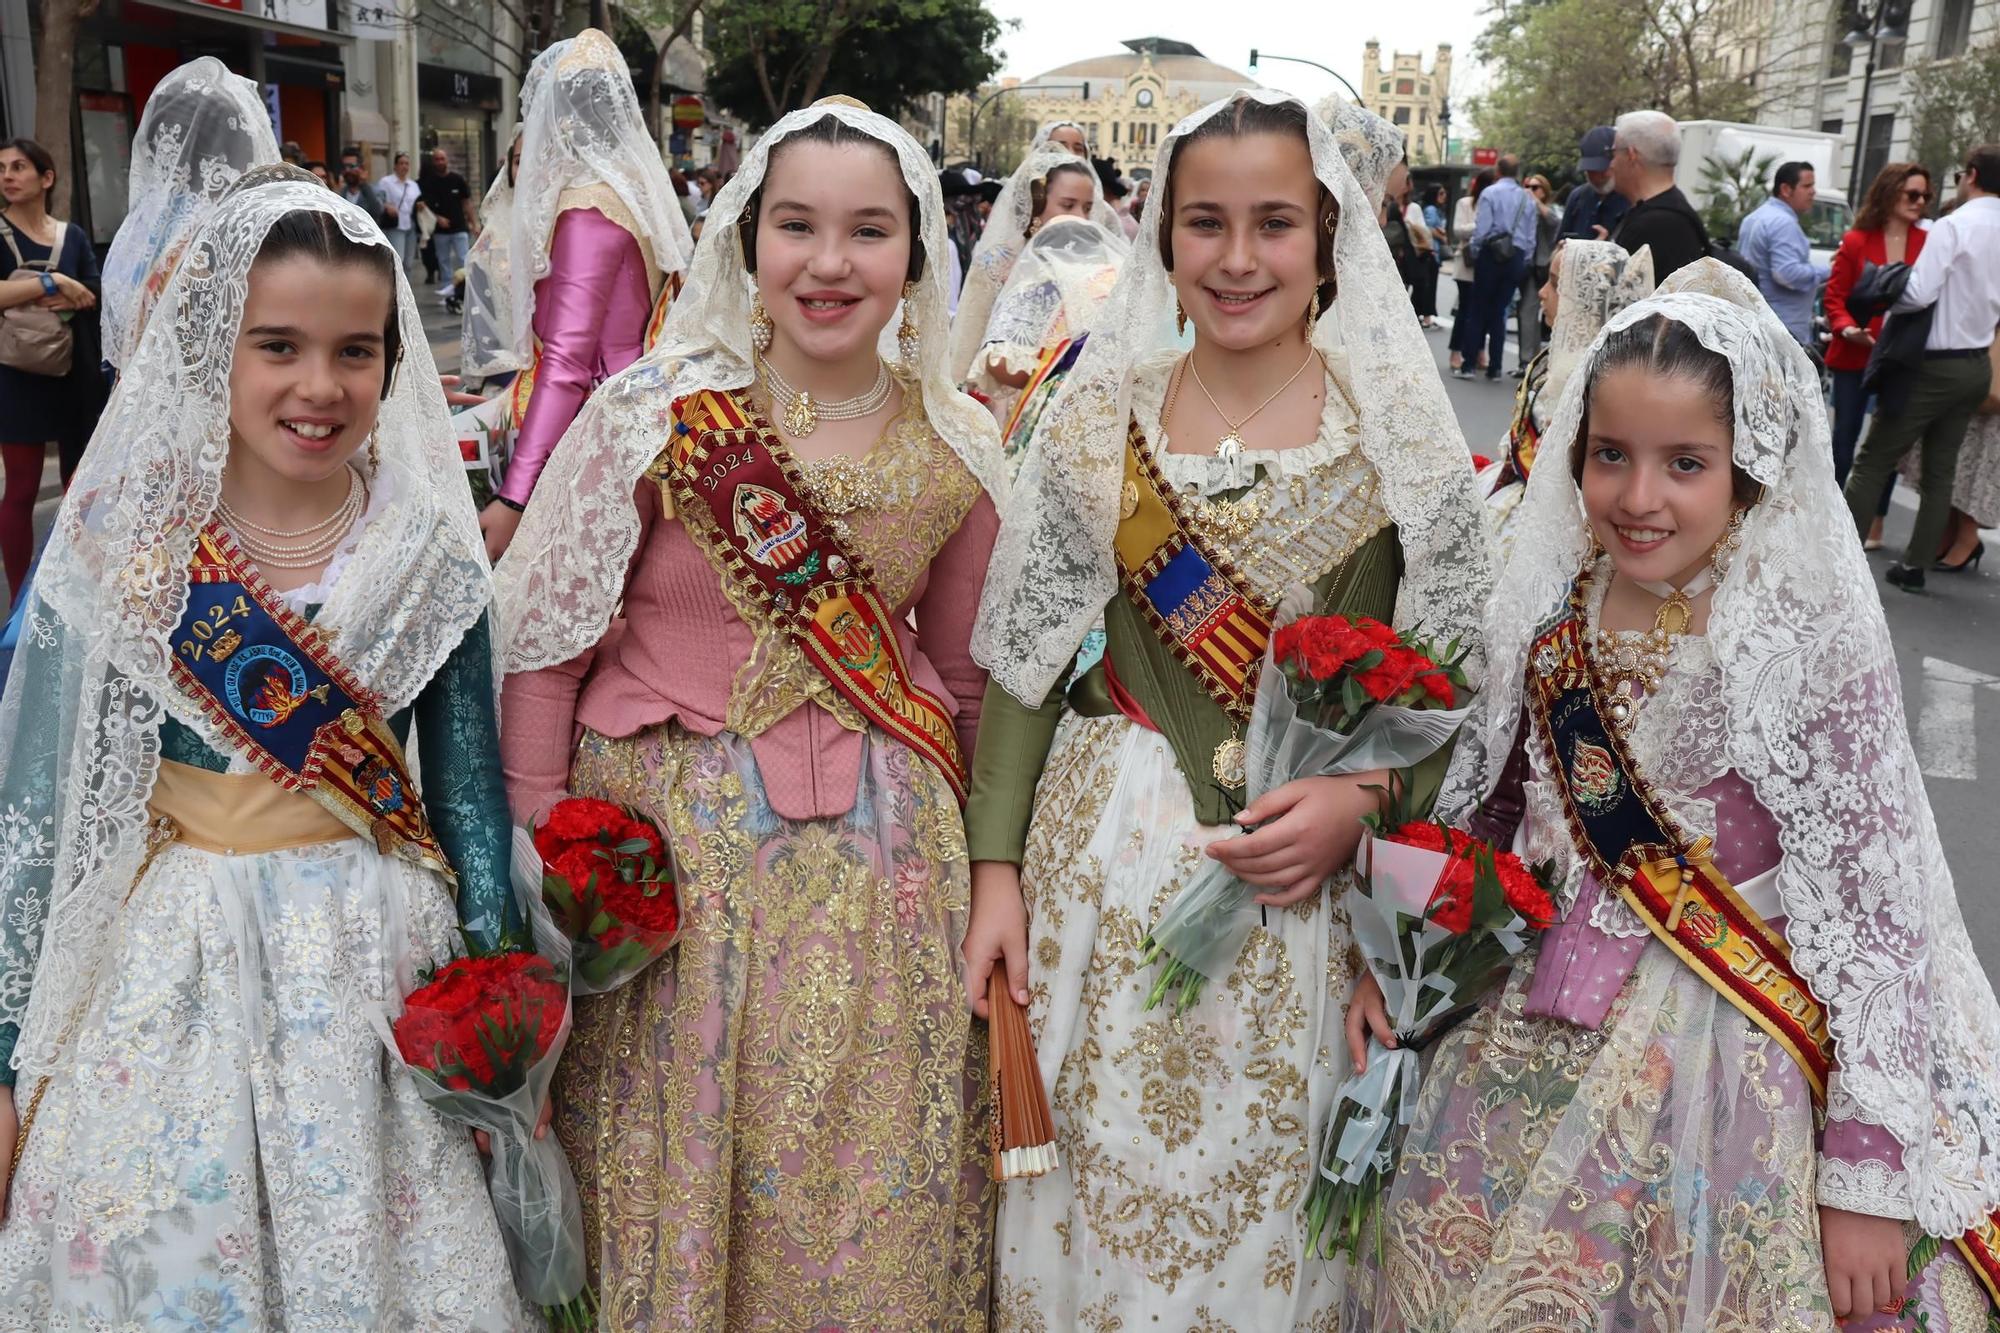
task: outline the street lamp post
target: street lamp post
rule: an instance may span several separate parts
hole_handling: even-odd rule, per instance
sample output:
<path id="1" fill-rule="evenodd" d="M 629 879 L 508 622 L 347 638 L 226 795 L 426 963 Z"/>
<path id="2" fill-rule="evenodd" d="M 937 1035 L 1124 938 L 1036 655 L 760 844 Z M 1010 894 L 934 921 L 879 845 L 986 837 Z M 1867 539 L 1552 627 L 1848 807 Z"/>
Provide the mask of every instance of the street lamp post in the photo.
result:
<path id="1" fill-rule="evenodd" d="M 967 147 L 976 165 L 980 165 L 976 134 L 978 118 L 985 106 L 1000 97 L 1009 93 L 1028 91 L 1081 91 L 1082 100 L 1089 101 L 1091 84 L 1087 80 L 1080 83 L 1064 84 L 1035 83 L 1031 85 L 1017 84 L 997 89 L 974 104 L 969 122 Z"/>
<path id="2" fill-rule="evenodd" d="M 1320 70 L 1334 78 L 1346 88 L 1358 104 L 1362 104 L 1364 100 L 1355 87 L 1336 71 L 1321 63 L 1309 59 L 1271 54 L 1252 47 L 1250 52 L 1249 67 L 1254 72 L 1261 61 L 1278 61 L 1304 64 Z"/>
<path id="3" fill-rule="evenodd" d="M 1867 51 L 1863 85 L 1855 133 L 1855 144 L 1848 188 L 1849 198 L 1857 198 L 1862 185 L 1861 174 L 1863 154 L 1868 133 L 1868 114 L 1879 45 L 1884 41 L 1903 41 L 1906 34 L 1907 6 L 1898 4 L 1896 0 L 1875 0 L 1871 7 L 1866 0 L 1856 0 L 1853 9 L 1853 26 L 1838 44 L 1852 54 L 1865 43 Z"/>

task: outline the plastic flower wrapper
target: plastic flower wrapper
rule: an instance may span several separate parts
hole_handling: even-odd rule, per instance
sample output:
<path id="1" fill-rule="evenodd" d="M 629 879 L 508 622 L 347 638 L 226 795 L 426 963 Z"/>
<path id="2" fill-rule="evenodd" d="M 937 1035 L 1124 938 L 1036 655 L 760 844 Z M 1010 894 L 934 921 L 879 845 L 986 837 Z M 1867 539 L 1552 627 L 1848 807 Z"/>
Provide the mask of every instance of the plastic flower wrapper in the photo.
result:
<path id="1" fill-rule="evenodd" d="M 1441 652 L 1408 641 L 1384 624 L 1364 617 L 1306 616 L 1279 628 L 1268 645 L 1246 734 L 1246 798 L 1250 802 L 1296 779 L 1408 768 L 1431 756 L 1450 740 L 1471 709 L 1457 644 Z M 1161 915 L 1142 944 L 1143 962 L 1161 965 L 1145 1006 L 1150 1009 L 1171 996 L 1177 1015 L 1197 1003 L 1207 982 L 1228 974 L 1261 917 L 1254 890 L 1218 862 L 1206 857 L 1190 882 Z"/>
<path id="2" fill-rule="evenodd" d="M 378 1025 L 387 1044 L 407 1065 L 425 1102 L 442 1116 L 487 1134 L 489 1146 L 486 1168 L 489 1191 L 518 1290 L 561 1331 L 593 1328 L 594 1311 L 587 1283 L 580 1203 L 567 1161 L 554 1136 L 533 1136 L 571 1027 L 569 942 L 540 904 L 539 891 L 523 892 L 523 867 L 517 854 L 512 877 L 529 922 L 533 948 L 517 937 L 490 952 L 451 960 L 427 973 L 406 965 L 400 978 L 405 995 L 399 1014 L 378 1013 Z"/>
<path id="3" fill-rule="evenodd" d="M 517 830 L 515 857 L 532 863 L 540 897 L 573 945 L 572 991 L 576 994 L 598 994 L 618 988 L 667 952 L 678 939 L 681 917 L 673 867 L 660 829 L 640 815 L 603 799 L 570 797 L 556 803 L 525 838 Z"/>
<path id="4" fill-rule="evenodd" d="M 1327 1257 L 1357 1249 L 1365 1216 L 1391 1180 L 1418 1094 L 1421 1052 L 1498 985 L 1532 934 L 1551 924 L 1555 915 L 1547 867 L 1531 870 L 1510 852 L 1499 852 L 1464 832 L 1433 823 L 1403 821 L 1399 810 L 1370 823 L 1355 861 L 1361 877 L 1348 902 L 1350 928 L 1364 961 L 1380 986 L 1398 1045 L 1391 1050 L 1370 1036 L 1365 1071 L 1348 1078 L 1335 1093 L 1317 1177 L 1305 1201 L 1309 1252 Z"/>

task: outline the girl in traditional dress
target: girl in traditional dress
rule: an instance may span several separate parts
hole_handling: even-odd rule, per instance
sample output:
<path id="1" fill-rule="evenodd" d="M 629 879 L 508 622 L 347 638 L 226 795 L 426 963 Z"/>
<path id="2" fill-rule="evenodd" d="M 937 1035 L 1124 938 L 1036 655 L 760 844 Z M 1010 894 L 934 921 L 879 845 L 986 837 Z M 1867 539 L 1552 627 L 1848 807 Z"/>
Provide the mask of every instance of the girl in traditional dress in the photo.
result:
<path id="1" fill-rule="evenodd" d="M 1274 608 L 1282 597 L 1470 638 L 1488 587 L 1486 545 L 1463 443 L 1360 186 L 1323 125 L 1289 96 L 1256 90 L 1216 103 L 1182 123 L 1163 145 L 1137 246 L 1029 449 L 983 599 L 974 655 L 992 669 L 968 822 L 976 868 L 967 985 L 982 1007 L 990 968 L 1003 965 L 1030 1014 L 1062 1162 L 1054 1174 L 1006 1186 L 996 1244 L 995 1322 L 1003 1329 L 1332 1329 L 1340 1272 L 1306 1257 L 1299 1209 L 1318 1155 L 1312 1136 L 1344 1071 L 1334 1056 L 1349 970 L 1346 920 L 1329 885 L 1349 863 L 1377 775 L 1292 782 L 1243 810 L 1243 730 Z M 1153 977 L 1139 944 L 1208 854 L 1239 874 L 1269 913 L 1234 966 L 1184 1015 L 1145 1008 Z M 1102 662 L 1072 674 L 1080 642 L 1101 616 L 1110 642 Z M 1227 611 L 1207 657 L 1176 634 Z M 1196 331 L 1190 355 L 1172 346 L 1176 310 Z M 1177 562 L 1171 583 L 1151 577 L 1163 553 Z"/>
<path id="2" fill-rule="evenodd" d="M 480 516 L 488 552 L 496 561 L 509 542 L 551 452 L 597 385 L 633 362 L 656 336 L 694 246 L 657 145 L 646 128 L 624 57 L 605 34 L 588 28 L 538 55 L 523 86 L 520 166 L 514 189 L 507 257 L 516 357 L 524 368 L 510 387 L 516 433 L 503 482 Z"/>
<path id="3" fill-rule="evenodd" d="M 247 175 L 195 233 L 132 355 L 58 520 L 0 718 L 0 1051 L 10 1057 L 0 1092 L 0 1167 L 13 1167 L 0 1249 L 0 1328 L 428 1328 L 477 1331 L 526 1327 L 469 1133 L 428 1109 L 372 1019 L 411 983 L 406 967 L 449 957 L 460 933 L 492 945 L 508 923 L 507 810 L 497 773 L 488 574 L 417 308 L 376 223 L 300 171 L 270 166 Z M 430 782 L 421 794 L 402 755 L 414 723 Z"/>
<path id="4" fill-rule="evenodd" d="M 107 252 L 103 270 L 104 359 L 120 368 L 136 349 L 147 315 L 191 237 L 226 191 L 249 169 L 281 160 L 269 115 L 256 84 L 231 72 L 215 57 L 201 57 L 170 72 L 149 95 L 134 139 L 128 186 L 128 210 Z"/>
<path id="5" fill-rule="evenodd" d="M 1501 457 L 1478 473 L 1478 483 L 1502 567 L 1512 553 L 1513 520 L 1534 464 L 1538 443 L 1570 378 L 1610 317 L 1652 291 L 1653 283 L 1650 249 L 1643 246 L 1632 255 L 1613 242 L 1573 239 L 1559 243 L 1552 258 L 1549 278 L 1539 290 L 1542 317 L 1551 325 L 1551 338 L 1526 364 L 1508 432 L 1501 442 Z"/>
<path id="6" fill-rule="evenodd" d="M 978 385 L 983 372 L 981 353 L 989 339 L 989 326 L 1000 296 L 1026 245 L 1041 226 L 1056 216 L 1085 217 L 1112 235 L 1123 237 L 1115 212 L 1104 202 L 1101 182 L 1088 161 L 1053 143 L 1033 149 L 1001 189 L 973 252 L 953 320 L 948 364 L 958 382 Z"/>
<path id="7" fill-rule="evenodd" d="M 1613 319 L 1566 388 L 1520 510 L 1516 549 L 1487 616 L 1489 684 L 1460 742 L 1440 809 L 1482 835 L 1555 866 L 1563 914 L 1495 996 L 1436 1044 L 1396 1178 L 1365 1231 L 1342 1328 L 1477 1331 L 1519 1327 L 1675 1331 L 1988 1327 L 1988 1299 L 1955 1242 L 1963 1234 L 1994 1275 L 1988 1218 L 2000 1199 L 2000 1009 L 1967 938 L 1903 716 L 1894 654 L 1873 582 L 1843 514 L 1814 367 L 1748 282 L 1714 260 L 1701 260 Z M 1378 989 L 1364 979 L 1347 1023 L 1357 1069 L 1366 1026 L 1387 1036 Z"/>
<path id="8" fill-rule="evenodd" d="M 896 124 L 841 98 L 790 114 L 764 134 L 711 208 L 689 281 L 657 350 L 598 392 L 554 457 L 498 578 L 508 641 L 505 754 L 510 792 L 523 819 L 567 791 L 636 805 L 670 832 L 686 914 L 676 951 L 622 989 L 581 1003 L 557 1083 L 557 1127 L 577 1169 L 602 1319 L 608 1329 L 979 1329 L 984 1323 L 991 1211 L 977 1093 L 985 1072 L 959 988 L 958 953 L 970 902 L 960 796 L 985 679 L 967 649 L 1005 474 L 992 421 L 944 372 L 943 201 L 926 153 Z M 894 367 L 876 352 L 885 327 L 902 349 Z"/>
<path id="9" fill-rule="evenodd" d="M 1039 382 L 1045 382 L 1073 339 L 1082 334 L 1110 291 L 1130 247 L 1122 232 L 1111 233 L 1082 217 L 1065 213 L 1046 219 L 1035 232 L 1012 271 L 988 321 L 986 340 L 977 359 L 973 386 L 1002 425 L 1002 437 L 1010 463 L 1016 465 L 1034 428 L 1030 413 L 1022 411 L 1023 397 Z M 1076 182 L 1074 174 L 1051 175 L 1052 193 Z"/>

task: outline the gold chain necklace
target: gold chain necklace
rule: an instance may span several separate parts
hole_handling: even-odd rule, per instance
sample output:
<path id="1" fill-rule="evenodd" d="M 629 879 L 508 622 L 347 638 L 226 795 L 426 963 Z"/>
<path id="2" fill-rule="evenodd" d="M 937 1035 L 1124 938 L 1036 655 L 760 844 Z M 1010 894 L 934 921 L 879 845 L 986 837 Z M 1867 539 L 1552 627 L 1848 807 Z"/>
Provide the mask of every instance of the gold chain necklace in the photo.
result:
<path id="1" fill-rule="evenodd" d="M 766 359 L 758 356 L 758 371 L 787 434 L 802 439 L 810 436 L 821 422 L 851 420 L 873 415 L 888 401 L 893 385 L 886 363 L 878 360 L 877 377 L 869 389 L 854 398 L 824 402 L 814 400 L 810 391 L 794 388 Z"/>
<path id="2" fill-rule="evenodd" d="M 1309 343 L 1307 356 L 1289 378 L 1255 408 L 1240 419 L 1231 420 L 1221 407 L 1200 377 L 1199 370 L 1191 351 L 1186 358 L 1186 365 L 1197 386 L 1211 407 L 1229 428 L 1216 442 L 1214 455 L 1226 461 L 1234 461 L 1243 451 L 1245 443 L 1241 435 L 1241 428 L 1268 407 L 1297 381 L 1319 353 Z"/>

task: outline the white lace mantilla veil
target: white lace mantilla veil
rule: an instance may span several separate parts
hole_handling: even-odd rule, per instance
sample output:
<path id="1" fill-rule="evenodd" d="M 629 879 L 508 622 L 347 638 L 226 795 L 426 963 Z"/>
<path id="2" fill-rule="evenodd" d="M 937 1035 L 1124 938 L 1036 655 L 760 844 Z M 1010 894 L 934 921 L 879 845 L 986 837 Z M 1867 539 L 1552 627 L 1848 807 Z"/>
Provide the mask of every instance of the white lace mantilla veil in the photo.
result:
<path id="1" fill-rule="evenodd" d="M 1778 883 L 1794 965 L 1830 1014 L 1838 1067 L 1829 1090 L 1829 1116 L 1884 1125 L 1901 1145 L 1916 1219 L 1931 1235 L 1956 1236 L 2000 1205 L 2000 1008 L 1969 941 L 1906 724 L 1893 648 L 1876 588 L 1833 474 L 1827 418 L 1812 364 L 1748 282 L 1718 261 L 1704 259 L 1671 275 L 1655 294 L 1615 316 L 1590 350 L 1593 358 L 1609 334 L 1658 313 L 1688 326 L 1705 346 L 1729 358 L 1734 383 L 1735 463 L 1766 488 L 1743 522 L 1740 546 L 1713 596 L 1708 635 L 1723 684 L 1727 760 L 1780 825 Z M 1578 490 L 1566 460 L 1581 421 L 1589 374 L 1570 379 L 1544 446 L 1552 464 L 1533 469 L 1519 514 L 1520 537 L 1486 616 L 1489 681 L 1461 738 L 1438 808 L 1459 820 L 1494 788 L 1516 740 L 1531 641 L 1565 603 L 1589 540 Z"/>
<path id="2" fill-rule="evenodd" d="M 654 349 L 596 390 L 554 451 L 496 577 L 504 669 L 512 674 L 567 662 L 599 641 L 617 610 L 640 531 L 634 488 L 668 441 L 674 401 L 702 390 L 743 390 L 755 381 L 749 323 L 754 282 L 744 266 L 740 232 L 749 198 L 766 177 L 772 153 L 791 135 L 829 116 L 879 141 L 894 151 L 905 186 L 918 201 L 919 235 L 927 261 L 909 299 L 919 335 L 918 385 L 929 424 L 979 480 L 998 506 L 1005 504 L 1007 473 L 992 415 L 958 388 L 944 367 L 947 317 L 943 204 L 937 174 L 924 149 L 894 121 L 848 102 L 823 102 L 784 116 L 756 141 L 738 172 L 716 195 L 682 292 Z"/>
<path id="3" fill-rule="evenodd" d="M 949 368 L 959 383 L 967 380 L 979 349 L 987 339 L 987 326 L 998 297 L 1024 247 L 1034 217 L 1033 186 L 1058 167 L 1080 167 L 1091 183 L 1091 220 L 1113 234 L 1124 234 L 1116 214 L 1104 200 L 1101 181 L 1088 158 L 1080 158 L 1059 145 L 1047 143 L 1032 150 L 1000 190 L 967 267 L 950 340 Z M 1056 122 L 1044 130 L 1056 128 L 1065 122 Z"/>
<path id="4" fill-rule="evenodd" d="M 1561 398 L 1564 388 L 1611 318 L 1654 290 L 1654 271 L 1649 246 L 1630 253 L 1614 242 L 1606 240 L 1567 239 L 1558 248 L 1557 272 L 1558 310 L 1549 340 L 1546 376 L 1536 399 L 1537 426 L 1545 427 Z"/>
<path id="5" fill-rule="evenodd" d="M 276 166 L 256 170 L 222 200 L 195 234 L 119 380 L 61 508 L 38 572 L 0 720 L 0 851 L 7 910 L 24 929 L 0 935 L 0 995 L 25 1016 L 15 1059 L 24 1074 L 56 1069 L 93 990 L 116 915 L 143 862 L 162 723 L 171 715 L 221 754 L 234 750 L 170 681 L 171 638 L 186 605 L 186 572 L 197 533 L 216 511 L 230 436 L 229 378 L 254 258 L 277 219 L 301 209 L 329 213 L 350 239 L 394 253 L 374 220 L 295 168 Z M 391 715 L 409 705 L 490 604 L 492 579 L 416 301 L 398 266 L 397 309 L 404 354 L 378 423 L 377 508 L 315 620 L 334 633 L 339 655 Z M 46 827 L 27 827 L 16 801 L 29 784 L 54 784 L 57 812 Z M 38 962 L 18 938 L 41 939 Z"/>
<path id="6" fill-rule="evenodd" d="M 511 230 L 514 195 L 503 158 L 500 169 L 479 207 L 482 230 L 467 255 L 462 324 L 461 374 L 492 377 L 524 368 L 514 317 L 511 262 Z M 521 136 L 522 127 L 518 123 L 506 141 L 510 144 Z"/>
<path id="7" fill-rule="evenodd" d="M 222 194 L 251 167 L 278 163 L 280 156 L 268 112 L 254 82 L 234 74 L 215 57 L 201 57 L 171 71 L 149 95 L 133 141 L 126 214 L 108 249 L 102 271 L 102 318 L 104 359 L 121 368 L 134 351 L 153 295 L 164 285 L 166 273 Z"/>
<path id="8" fill-rule="evenodd" d="M 1109 232 L 1089 220 L 1067 216 L 1049 221 L 1027 244 L 996 301 L 987 328 L 986 345 L 1001 344 L 1029 360 L 1027 365 L 1014 365 L 1015 370 L 1031 369 L 1035 356 L 1054 341 L 1049 335 L 1056 315 L 1061 312 L 1070 337 L 1082 333 L 1107 295 L 1117 270 L 1131 252 L 1131 245 L 1121 232 Z"/>
<path id="9" fill-rule="evenodd" d="M 613 219 L 635 229 L 634 234 L 662 274 L 685 270 L 695 247 L 658 146 L 649 135 L 622 52 L 600 31 L 587 28 L 577 36 L 555 43 L 537 57 L 522 85 L 522 158 L 516 179 L 509 245 L 515 350 L 523 366 L 533 362 L 534 285 L 550 272 L 554 233 L 565 192 L 600 185 L 609 188 L 630 217 Z"/>
<path id="10" fill-rule="evenodd" d="M 1113 552 L 1135 367 L 1173 346 L 1174 292 L 1158 248 L 1158 225 L 1167 190 L 1156 185 L 1119 281 L 1092 322 L 1089 341 L 1036 428 L 1002 523 L 973 638 L 973 655 L 1009 693 L 1030 706 L 1039 706 L 1118 587 Z M 1320 118 L 1306 115 L 1314 171 L 1341 208 L 1334 248 L 1338 294 L 1314 328 L 1314 344 L 1347 366 L 1346 381 L 1360 415 L 1359 447 L 1380 477 L 1382 501 L 1397 528 L 1405 561 L 1395 623 L 1442 642 L 1457 636 L 1474 648 L 1468 665 L 1476 680 L 1484 657 L 1478 646 L 1479 619 L 1491 584 L 1490 556 L 1468 450 L 1363 189 Z M 1161 144 L 1153 178 L 1163 184 L 1176 143 L 1241 98 L 1273 104 L 1298 100 L 1275 90 L 1253 89 L 1215 103 L 1181 121 Z"/>
<path id="11" fill-rule="evenodd" d="M 1390 122 L 1343 97 L 1329 96 L 1314 108 L 1313 116 L 1326 124 L 1342 154 L 1359 181 L 1371 205 L 1379 209 L 1390 173 L 1406 156 L 1405 132 Z"/>

